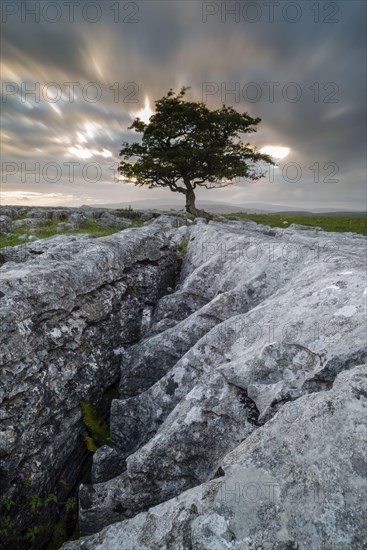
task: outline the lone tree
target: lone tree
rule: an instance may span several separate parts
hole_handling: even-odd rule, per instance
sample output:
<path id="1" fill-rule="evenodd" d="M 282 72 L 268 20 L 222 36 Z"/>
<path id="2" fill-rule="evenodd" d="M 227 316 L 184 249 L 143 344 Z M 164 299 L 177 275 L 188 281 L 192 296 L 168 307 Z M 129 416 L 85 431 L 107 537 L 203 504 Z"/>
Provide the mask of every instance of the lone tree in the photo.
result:
<path id="1" fill-rule="evenodd" d="M 147 185 L 151 188 L 160 187 L 167 187 L 174 192 L 182 193 L 186 199 L 186 211 L 196 216 L 209 216 L 206 212 L 197 209 L 195 205 L 195 189 L 199 186 L 209 189 L 227 187 L 237 176 L 255 180 L 260 179 L 265 173 L 258 170 L 257 163 L 264 162 L 274 164 L 270 156 L 258 152 L 247 143 L 242 142 L 240 135 L 256 132 L 260 118 L 251 118 L 247 112 L 242 114 L 230 107 L 223 106 L 220 110 L 209 110 L 204 103 L 184 101 L 184 97 L 188 88 L 183 87 L 177 95 L 171 90 L 163 97 L 155 102 L 155 114 L 151 116 L 148 125 L 137 117 L 129 128 L 143 134 L 141 143 L 124 143 L 120 155 L 125 159 L 120 162 L 119 170 L 125 181 L 129 181 L 137 185 Z"/>

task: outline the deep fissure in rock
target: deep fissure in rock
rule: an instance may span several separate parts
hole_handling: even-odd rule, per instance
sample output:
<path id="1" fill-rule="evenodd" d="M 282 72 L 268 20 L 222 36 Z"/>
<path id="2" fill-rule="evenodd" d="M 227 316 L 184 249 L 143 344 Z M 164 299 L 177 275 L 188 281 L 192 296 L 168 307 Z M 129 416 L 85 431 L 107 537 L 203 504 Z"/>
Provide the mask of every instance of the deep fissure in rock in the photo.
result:
<path id="1" fill-rule="evenodd" d="M 30 293 L 26 297 L 29 307 L 36 311 L 37 335 L 54 331 L 56 340 L 54 344 L 50 341 L 46 353 L 42 344 L 36 341 L 35 356 L 47 357 L 38 368 L 40 373 L 44 372 L 46 376 L 50 367 L 66 372 L 74 367 L 75 361 L 97 361 L 96 365 L 101 362 L 101 351 L 110 366 L 106 370 L 112 383 L 101 393 L 98 382 L 85 393 L 81 385 L 79 392 L 80 398 L 87 398 L 101 418 L 109 420 L 112 399 L 118 396 L 120 355 L 119 350 L 136 344 L 142 335 L 142 320 L 144 308 L 152 308 L 177 278 L 178 260 L 173 247 L 161 246 L 159 239 L 152 249 L 159 251 L 160 261 L 153 259 L 135 260 L 134 249 L 128 251 L 136 265 L 125 266 L 123 277 L 116 268 L 117 279 L 97 286 L 92 292 L 78 294 L 72 308 L 60 308 L 58 304 L 49 311 L 41 311 L 49 306 L 48 300 L 44 303 Z M 79 403 L 70 408 L 66 408 L 64 412 L 70 418 L 66 425 L 72 424 L 74 433 L 70 433 L 70 440 L 75 438 L 75 444 L 59 464 L 46 471 L 36 471 L 37 477 L 26 486 L 22 481 L 29 476 L 29 460 L 42 465 L 42 446 L 33 453 L 27 455 L 18 463 L 14 472 L 4 469 L 1 484 L 2 495 L 15 503 L 7 512 L 2 506 L 1 515 L 10 519 L 23 536 L 29 529 L 38 528 L 29 509 L 29 496 L 46 500 L 47 494 L 54 494 L 56 500 L 65 502 L 76 495 L 81 482 L 91 483 L 92 454 L 87 450 L 82 434 L 88 432 L 82 421 Z M 33 548 L 44 549 L 50 537 L 50 527 L 58 519 L 47 510 L 40 510 L 37 514 L 37 525 L 48 525 L 47 534 L 39 533 Z M 50 433 L 50 440 L 54 447 L 54 452 L 59 453 L 56 440 L 52 443 L 53 434 L 62 431 L 63 419 L 52 413 L 40 425 L 40 429 Z M 70 335 L 59 343 L 56 338 L 64 338 L 62 330 L 52 328 L 67 326 L 70 320 L 82 323 L 85 352 L 84 357 L 76 351 L 80 337 L 78 330 L 70 331 Z M 100 317 L 97 306 L 107 291 L 105 298 L 113 300 L 106 317 Z M 25 392 L 20 392 L 16 395 L 5 399 L 2 406 L 9 407 L 12 400 L 19 408 L 19 399 L 23 400 Z M 80 383 L 74 376 L 65 382 L 65 395 L 72 394 L 76 383 Z M 66 536 L 70 536 L 74 530 L 76 517 L 69 517 Z M 22 550 L 30 547 L 31 541 L 18 540 L 17 549 Z M 0 545 L 9 548 L 14 544 L 2 535 Z M 97 308 L 98 318 L 87 318 L 92 307 Z M 125 315 L 126 326 L 121 326 L 121 313 L 123 307 L 126 311 Z M 34 388 L 38 387 L 38 377 L 32 374 Z M 11 295 L 13 284 L 9 285 L 9 293 L 2 293 L 3 297 Z M 41 253 L 36 261 L 45 261 Z M 51 411 L 56 405 L 50 400 Z M 2 462 L 7 460 L 7 455 L 2 455 Z M 79 416 L 77 423 L 71 419 Z M 98 340 L 92 341 L 95 333 Z M 48 406 L 44 401 L 42 408 Z M 9 263 L 7 269 L 13 269 Z"/>

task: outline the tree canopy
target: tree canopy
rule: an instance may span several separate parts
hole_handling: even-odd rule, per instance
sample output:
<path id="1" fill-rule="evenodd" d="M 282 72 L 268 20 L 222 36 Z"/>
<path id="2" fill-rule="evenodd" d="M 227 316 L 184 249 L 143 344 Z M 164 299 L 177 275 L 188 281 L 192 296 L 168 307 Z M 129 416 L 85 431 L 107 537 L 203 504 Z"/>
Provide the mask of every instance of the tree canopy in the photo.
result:
<path id="1" fill-rule="evenodd" d="M 141 143 L 124 143 L 120 154 L 123 158 L 118 169 L 124 179 L 138 185 L 147 185 L 151 188 L 160 187 L 167 187 L 172 191 L 184 194 L 186 198 L 186 210 L 195 215 L 204 215 L 195 207 L 195 190 L 198 186 L 209 189 L 225 187 L 231 184 L 236 177 L 242 177 L 253 180 L 261 178 L 265 173 L 259 169 L 259 163 L 274 164 L 270 156 L 258 152 L 248 143 L 243 143 L 241 134 L 255 133 L 261 118 L 252 118 L 247 112 L 239 113 L 231 107 L 223 105 L 221 109 L 211 111 L 204 103 L 185 101 L 184 97 L 188 88 L 183 87 L 177 95 L 172 89 L 163 97 L 155 102 L 155 111 L 147 124 L 137 117 L 129 128 L 143 134 Z"/>

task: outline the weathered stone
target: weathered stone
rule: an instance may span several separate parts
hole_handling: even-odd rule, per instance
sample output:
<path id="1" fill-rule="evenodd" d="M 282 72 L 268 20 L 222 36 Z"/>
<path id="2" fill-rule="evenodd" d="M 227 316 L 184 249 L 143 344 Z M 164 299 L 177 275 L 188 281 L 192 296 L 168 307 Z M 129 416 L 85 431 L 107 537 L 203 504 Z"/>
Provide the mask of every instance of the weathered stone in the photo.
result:
<path id="1" fill-rule="evenodd" d="M 304 550 L 343 550 L 347 548 L 364 549 L 367 533 L 365 519 L 365 504 L 367 497 L 365 448 L 367 403 L 366 364 L 339 374 L 331 390 L 307 395 L 292 403 L 288 403 L 264 426 L 257 429 L 231 453 L 224 458 L 222 465 L 222 477 L 199 486 L 132 518 L 105 528 L 99 534 L 64 544 L 63 550 L 108 550 L 116 548 L 120 550 L 216 549 L 251 550 L 258 548 L 273 550 L 299 549 Z"/>
<path id="2" fill-rule="evenodd" d="M 101 482 L 106 481 L 111 478 L 110 472 L 122 472 L 125 467 L 125 462 L 124 457 L 113 448 L 109 446 L 103 446 L 98 448 L 93 457 L 92 474 L 93 481 L 97 483 Z"/>
<path id="3" fill-rule="evenodd" d="M 177 228 L 181 226 L 186 225 L 186 219 L 178 216 L 169 215 L 166 213 L 159 216 L 160 217 L 155 217 L 144 223 L 144 225 L 156 225 L 162 228 L 162 229 L 169 230 L 173 228 Z"/>
<path id="4" fill-rule="evenodd" d="M 21 220 L 17 220 L 13 222 L 15 228 L 16 227 L 30 227 L 45 226 L 49 223 L 49 219 L 45 216 L 41 217 L 37 217 L 33 216 L 35 217 L 28 218 Z"/>
<path id="5" fill-rule="evenodd" d="M 154 213 L 150 212 L 145 212 L 141 214 L 140 219 L 144 222 L 148 221 L 155 217 Z"/>
<path id="6" fill-rule="evenodd" d="M 69 218 L 69 223 L 73 225 L 72 226 L 76 227 L 80 227 L 84 225 L 87 222 L 88 218 L 85 214 L 84 212 L 78 212 L 76 213 L 72 213 Z"/>
<path id="7" fill-rule="evenodd" d="M 71 223 L 63 222 L 61 222 L 57 224 L 56 229 L 58 232 L 65 231 L 71 231 L 75 226 Z"/>
<path id="8" fill-rule="evenodd" d="M 27 217 L 30 219 L 34 219 L 38 221 L 44 219 L 42 220 L 47 220 L 51 218 L 49 209 L 32 209 L 27 212 Z"/>
<path id="9" fill-rule="evenodd" d="M 0 235 L 4 234 L 11 233 L 13 225 L 13 221 L 12 220 L 9 216 L 5 215 L 1 215 L 0 218 Z"/>
<path id="10" fill-rule="evenodd" d="M 58 475 L 73 479 L 73 464 L 82 461 L 84 447 L 76 444 L 82 429 L 79 401 L 84 396 L 97 406 L 103 393 L 121 376 L 118 396 L 111 402 L 111 446 L 98 449 L 93 459 L 92 484 L 83 484 L 80 490 L 80 525 L 83 534 L 100 533 L 63 546 L 69 548 L 165 549 L 302 550 L 362 549 L 366 532 L 361 515 L 366 497 L 365 460 L 363 456 L 366 409 L 366 345 L 363 300 L 365 292 L 365 238 L 352 234 L 336 234 L 294 227 L 279 229 L 238 221 L 187 224 L 187 218 L 168 212 L 140 229 L 131 229 L 100 240 L 89 236 L 58 236 L 3 250 L 7 263 L 0 269 L 5 284 L 0 285 L 5 330 L 2 346 L 6 364 L 2 372 L 5 388 L 2 423 L 2 463 L 11 482 L 18 468 L 28 468 L 34 490 L 49 491 Z M 101 212 L 101 220 L 124 220 L 124 211 Z M 184 238 L 189 241 L 184 259 L 177 254 Z M 23 265 L 13 263 L 19 250 L 24 252 Z M 36 467 L 38 462 L 47 467 L 47 476 Z M 5 495 L 13 495 L 9 483 L 4 485 Z M 68 218 L 78 211 L 63 209 Z M 175 271 L 179 261 L 182 265 L 180 276 Z"/>
<path id="11" fill-rule="evenodd" d="M 67 209 L 58 209 L 52 211 L 52 218 L 53 220 L 57 220 L 63 222 L 68 221 L 71 213 L 73 211 L 71 211 Z"/>
<path id="12" fill-rule="evenodd" d="M 15 262 L 19 263 L 28 261 L 34 259 L 39 256 L 54 249 L 59 246 L 62 251 L 60 258 L 62 260 L 62 253 L 64 253 L 66 258 L 70 258 L 70 255 L 77 250 L 82 249 L 85 242 L 95 238 L 96 237 L 90 235 L 66 236 L 55 235 L 38 241 L 34 243 L 27 243 L 11 247 L 5 247 L 1 249 L 1 254 L 5 261 L 10 262 Z"/>
<path id="13" fill-rule="evenodd" d="M 176 270 L 176 251 L 170 248 L 168 238 L 158 229 L 132 230 L 98 239 L 87 236 L 59 236 L 29 244 L 21 249 L 26 254 L 21 265 L 9 261 L 0 268 L 1 366 L 0 399 L 1 407 L 0 444 L 1 495 L 10 497 L 20 505 L 14 481 L 19 470 L 30 476 L 30 491 L 41 494 L 57 491 L 58 480 L 65 477 L 72 486 L 75 482 L 79 471 L 70 460 L 70 455 L 74 452 L 75 459 L 82 462 L 85 455 L 85 445 L 81 438 L 84 429 L 81 419 L 80 399 L 86 398 L 97 408 L 105 390 L 119 379 L 120 348 L 128 345 L 139 339 L 142 311 L 147 306 L 152 307 L 171 282 Z M 128 298 L 129 286 L 139 284 L 139 297 Z M 26 521 L 28 511 L 24 510 L 20 521 Z"/>
<path id="14" fill-rule="evenodd" d="M 6 216 L 12 219 L 16 218 L 16 217 L 21 214 L 18 214 L 18 209 L 17 209 L 13 207 L 4 207 L 0 206 L 0 216 Z"/>
<path id="15" fill-rule="evenodd" d="M 130 226 L 131 226 L 132 222 L 130 219 L 124 218 L 118 218 L 108 214 L 109 215 L 106 214 L 96 220 L 96 223 L 102 227 L 106 227 L 118 229 L 124 229 Z"/>
<path id="16" fill-rule="evenodd" d="M 320 233 L 315 251 L 315 232 L 305 232 L 215 223 L 193 225 L 179 285 L 175 293 L 162 297 L 153 314 L 150 327 L 143 340 L 124 354 L 121 367 L 120 400 L 113 400 L 111 412 L 111 434 L 113 447 L 127 463 L 107 463 L 103 472 L 103 460 L 97 465 L 105 478 L 115 476 L 109 481 L 81 487 L 80 496 L 80 523 L 83 533 L 88 534 L 111 523 L 134 515 L 214 476 L 220 465 L 220 457 L 273 417 L 289 401 L 297 402 L 305 395 L 330 389 L 337 374 L 365 360 L 365 327 L 361 298 L 364 288 L 364 267 L 360 253 L 366 244 L 363 237 Z M 329 256 L 335 248 L 335 240 L 339 246 L 337 256 Z M 219 394 L 221 411 L 216 409 L 215 397 Z M 320 259 L 320 250 L 326 255 Z"/>
<path id="17" fill-rule="evenodd" d="M 13 228 L 24 227 L 31 227 L 35 225 L 34 220 L 30 218 L 24 218 L 26 219 L 22 219 L 14 220 L 13 224 Z M 44 223 L 44 220 L 43 221 Z"/>

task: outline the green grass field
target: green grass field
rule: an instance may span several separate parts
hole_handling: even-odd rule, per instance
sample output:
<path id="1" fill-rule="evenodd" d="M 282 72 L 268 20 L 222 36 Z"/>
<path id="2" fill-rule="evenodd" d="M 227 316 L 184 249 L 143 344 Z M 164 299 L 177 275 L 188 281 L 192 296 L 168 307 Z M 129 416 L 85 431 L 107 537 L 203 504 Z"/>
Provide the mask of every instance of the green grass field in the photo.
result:
<path id="1" fill-rule="evenodd" d="M 335 232 L 350 232 L 367 235 L 367 217 L 361 216 L 309 215 L 298 214 L 294 215 L 282 214 L 228 214 L 223 215 L 228 219 L 236 219 L 247 220 L 272 227 L 286 228 L 293 223 L 310 226 L 320 226 L 324 231 Z M 0 236 L 0 248 L 7 246 L 14 246 L 27 243 L 29 235 L 33 235 L 40 239 L 52 236 L 56 234 L 91 234 L 97 237 L 108 236 L 121 230 L 114 228 L 105 228 L 98 225 L 95 220 L 90 219 L 81 227 L 71 230 L 56 231 L 58 221 L 49 221 L 46 225 L 35 228 L 25 227 L 15 228 L 11 236 Z M 141 227 L 144 223 L 138 218 L 131 218 L 132 223 L 131 227 Z M 25 239 L 19 239 L 19 235 L 25 235 Z"/>
<path id="2" fill-rule="evenodd" d="M 76 234 L 91 234 L 97 237 L 101 237 L 110 235 L 120 231 L 120 229 L 112 228 L 105 228 L 98 225 L 95 220 L 90 219 L 81 227 L 70 230 L 57 231 L 57 225 L 60 221 L 50 221 L 45 225 L 37 227 L 24 227 L 14 228 L 12 236 L 0 236 L 0 249 L 7 246 L 14 246 L 30 242 L 28 238 L 29 234 L 41 239 L 55 235 Z M 143 222 L 137 218 L 133 218 L 131 227 L 139 227 L 143 225 Z M 26 235 L 25 239 L 19 239 L 19 235 Z"/>
<path id="3" fill-rule="evenodd" d="M 320 226 L 324 231 L 333 232 L 350 232 L 367 235 L 367 218 L 363 216 L 353 216 L 311 215 L 309 214 L 305 215 L 299 214 L 295 215 L 281 214 L 228 214 L 224 216 L 229 219 L 238 219 L 254 221 L 254 222 L 272 227 L 279 227 L 284 228 L 294 223 L 309 226 Z"/>

